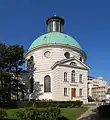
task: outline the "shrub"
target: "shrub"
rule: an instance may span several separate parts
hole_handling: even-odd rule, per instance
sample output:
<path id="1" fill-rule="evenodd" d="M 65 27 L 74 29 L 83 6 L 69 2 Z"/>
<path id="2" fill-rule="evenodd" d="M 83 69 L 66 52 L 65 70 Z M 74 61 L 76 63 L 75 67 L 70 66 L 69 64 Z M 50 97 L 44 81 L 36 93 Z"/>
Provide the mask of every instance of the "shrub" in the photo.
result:
<path id="1" fill-rule="evenodd" d="M 5 102 L 0 102 L 0 108 L 17 108 L 18 106 L 17 101 L 15 100 L 14 100 L 9 103 L 7 102 L 3 103 Z"/>
<path id="2" fill-rule="evenodd" d="M 31 109 L 27 109 L 20 111 L 17 112 L 16 115 L 20 120 L 58 120 L 60 117 L 60 109 L 58 108 L 39 108 L 41 109 L 29 108 Z"/>
<path id="3" fill-rule="evenodd" d="M 52 107 L 58 107 L 62 108 L 71 107 L 79 107 L 84 103 L 81 101 L 20 101 L 22 102 L 18 102 L 18 106 L 19 108 L 28 107 L 34 107 L 32 106 L 39 108 Z"/>
<path id="4" fill-rule="evenodd" d="M 99 106 L 98 109 L 98 115 L 103 118 L 110 118 L 110 105 L 101 105 L 103 106 Z"/>
<path id="5" fill-rule="evenodd" d="M 2 103 L 0 107 L 3 108 L 18 108 L 33 107 L 41 108 L 50 107 L 58 107 L 62 108 L 71 107 L 79 107 L 84 103 L 81 101 L 76 100 L 78 101 L 41 101 L 33 100 L 31 101 L 13 101 L 9 103 L 5 104 L 7 103 L 3 104 Z"/>
<path id="6" fill-rule="evenodd" d="M 4 109 L 0 109 L 0 120 L 2 120 L 7 117 L 7 113 Z"/>

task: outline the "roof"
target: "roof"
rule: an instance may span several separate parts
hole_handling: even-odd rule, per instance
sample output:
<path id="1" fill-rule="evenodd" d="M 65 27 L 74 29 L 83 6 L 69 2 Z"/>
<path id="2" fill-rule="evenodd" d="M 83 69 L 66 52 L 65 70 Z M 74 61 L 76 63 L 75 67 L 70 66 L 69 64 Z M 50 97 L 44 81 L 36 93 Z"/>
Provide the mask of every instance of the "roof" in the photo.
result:
<path id="1" fill-rule="evenodd" d="M 75 39 L 68 35 L 60 32 L 52 32 L 42 35 L 35 40 L 33 42 L 30 46 L 29 49 L 29 51 L 36 47 L 37 47 L 48 44 L 61 44 L 69 46 L 76 48 L 78 48 L 82 50 L 81 46 L 80 45 Z"/>
<path id="2" fill-rule="evenodd" d="M 85 70 L 89 70 L 90 68 L 85 64 L 79 60 L 75 57 L 72 57 L 68 59 L 65 59 L 55 62 L 51 68 L 52 69 L 53 69 L 57 66 L 70 61 L 75 60 L 77 61 L 85 67 Z M 84 69 L 84 68 L 76 66 L 73 66 L 71 67 L 77 68 Z M 70 64 L 69 66 L 66 67 L 68 67 L 71 66 Z"/>

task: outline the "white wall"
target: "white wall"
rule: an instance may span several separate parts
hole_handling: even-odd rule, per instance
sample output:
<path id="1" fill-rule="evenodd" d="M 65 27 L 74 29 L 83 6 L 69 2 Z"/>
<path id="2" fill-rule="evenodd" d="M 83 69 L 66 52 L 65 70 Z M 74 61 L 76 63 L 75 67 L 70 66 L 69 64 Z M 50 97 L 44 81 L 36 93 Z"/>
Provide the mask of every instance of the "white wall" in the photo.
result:
<path id="1" fill-rule="evenodd" d="M 35 63 L 35 67 L 37 67 L 37 72 L 50 70 L 51 67 L 54 63 L 63 59 L 66 59 L 64 55 L 65 52 L 69 52 L 70 53 L 70 57 L 76 56 L 79 60 L 80 57 L 84 57 L 82 56 L 81 55 L 81 54 L 75 51 L 74 51 L 71 49 L 59 46 L 60 47 L 49 47 L 45 48 L 47 47 L 40 49 L 36 49 L 36 51 L 33 51 L 27 54 L 26 58 L 30 58 L 28 57 L 33 56 L 34 58 Z M 51 56 L 49 59 L 48 59 L 44 57 L 44 53 L 47 51 L 50 51 L 51 53 L 50 57 Z"/>
<path id="2" fill-rule="evenodd" d="M 63 82 L 63 76 L 64 72 L 68 72 L 68 80 L 70 81 L 71 78 L 70 73 L 71 75 L 70 70 L 71 72 L 72 68 L 62 67 L 56 67 L 52 72 L 51 68 L 54 63 L 61 60 L 66 59 L 64 55 L 65 52 L 69 52 L 70 53 L 70 57 L 72 57 L 74 56 L 78 58 L 83 57 L 81 54 L 81 53 L 76 52 L 71 49 L 59 46 L 55 47 L 46 47 L 41 49 L 37 49 L 33 51 L 28 53 L 26 56 L 26 58 L 30 58 L 28 57 L 32 56 L 34 57 L 34 61 L 36 69 L 34 73 L 34 79 L 35 81 L 41 83 L 39 84 L 44 84 L 44 76 L 46 75 L 50 75 L 51 79 L 52 89 L 51 87 L 52 91 L 51 93 L 44 93 L 44 87 L 43 85 L 41 89 L 42 91 L 42 96 L 41 94 L 40 99 L 46 99 L 63 100 L 70 100 L 71 98 L 71 89 L 70 82 Z M 86 70 L 82 70 L 76 69 L 76 80 L 78 81 L 77 75 L 78 76 L 79 74 L 83 74 L 83 84 L 79 84 L 78 82 L 78 89 L 81 88 L 83 89 L 84 96 L 80 99 L 87 99 L 87 80 L 88 72 Z M 47 51 L 51 51 L 50 58 L 46 58 L 45 59 L 44 54 Z M 68 95 L 66 98 L 64 95 L 64 87 L 67 87 L 68 89 Z"/>
<path id="3" fill-rule="evenodd" d="M 58 100 L 78 100 L 76 99 L 80 100 L 87 101 L 87 81 L 88 71 L 86 70 L 84 70 L 69 68 L 61 66 L 57 66 L 53 71 L 53 82 L 54 80 L 53 85 L 53 97 L 54 95 L 53 99 Z M 78 83 L 71 83 L 71 71 L 74 70 L 76 71 L 76 82 Z M 76 88 L 76 91 L 77 93 L 75 98 L 71 99 L 71 88 Z M 79 74 L 82 74 L 83 76 L 83 82 L 82 84 L 80 83 L 79 82 Z M 64 81 L 64 72 L 67 72 L 68 78 L 67 80 L 69 81 L 65 82 Z M 64 96 L 64 88 L 68 88 L 68 96 Z M 83 97 L 79 97 L 79 91 L 80 87 L 83 91 Z"/>

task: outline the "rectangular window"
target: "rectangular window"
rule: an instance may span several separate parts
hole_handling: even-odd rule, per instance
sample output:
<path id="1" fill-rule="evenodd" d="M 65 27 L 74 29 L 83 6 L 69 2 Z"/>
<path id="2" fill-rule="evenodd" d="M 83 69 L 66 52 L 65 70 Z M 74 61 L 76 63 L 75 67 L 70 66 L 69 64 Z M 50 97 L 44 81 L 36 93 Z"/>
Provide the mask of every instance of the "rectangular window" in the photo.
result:
<path id="1" fill-rule="evenodd" d="M 67 88 L 64 88 L 64 96 L 67 96 Z"/>
<path id="2" fill-rule="evenodd" d="M 82 94 L 82 89 L 79 89 L 79 95 L 81 98 Z"/>
<path id="3" fill-rule="evenodd" d="M 64 81 L 67 81 L 67 72 L 64 72 Z"/>
<path id="4" fill-rule="evenodd" d="M 79 83 L 82 83 L 82 74 L 80 74 L 79 77 Z"/>

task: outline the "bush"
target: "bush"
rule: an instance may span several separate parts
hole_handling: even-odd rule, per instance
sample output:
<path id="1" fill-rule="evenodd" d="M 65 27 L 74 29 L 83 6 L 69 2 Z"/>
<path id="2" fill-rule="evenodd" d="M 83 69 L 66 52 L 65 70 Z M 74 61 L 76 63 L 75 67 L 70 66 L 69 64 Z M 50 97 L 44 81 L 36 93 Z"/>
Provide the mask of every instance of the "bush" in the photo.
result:
<path id="1" fill-rule="evenodd" d="M 29 108 L 31 109 L 27 109 L 20 111 L 17 112 L 16 115 L 20 120 L 58 120 L 60 117 L 60 109 L 58 108 L 39 108 L 41 109 Z"/>
<path id="2" fill-rule="evenodd" d="M 5 102 L 0 102 L 0 108 L 17 108 L 18 106 L 17 102 L 18 101 L 14 100 L 8 103 L 8 102 L 3 103 Z"/>
<path id="3" fill-rule="evenodd" d="M 71 107 L 79 107 L 84 103 L 81 101 L 20 101 L 19 103 L 18 101 L 18 106 L 19 108 L 30 107 L 44 108 L 47 107 L 58 107 L 62 108 Z"/>
<path id="4" fill-rule="evenodd" d="M 6 118 L 7 116 L 7 112 L 5 110 L 1 109 L 0 110 L 0 120 L 2 120 Z"/>
<path id="5" fill-rule="evenodd" d="M 0 107 L 3 108 L 18 108 L 33 107 L 41 108 L 50 107 L 58 107 L 62 108 L 71 107 L 79 107 L 84 103 L 81 101 L 76 100 L 78 101 L 40 101 L 34 100 L 32 101 L 13 101 L 9 103 L 1 104 Z"/>
<path id="6" fill-rule="evenodd" d="M 103 106 L 99 106 L 98 109 L 98 115 L 103 118 L 110 118 L 110 105 L 101 105 Z"/>

